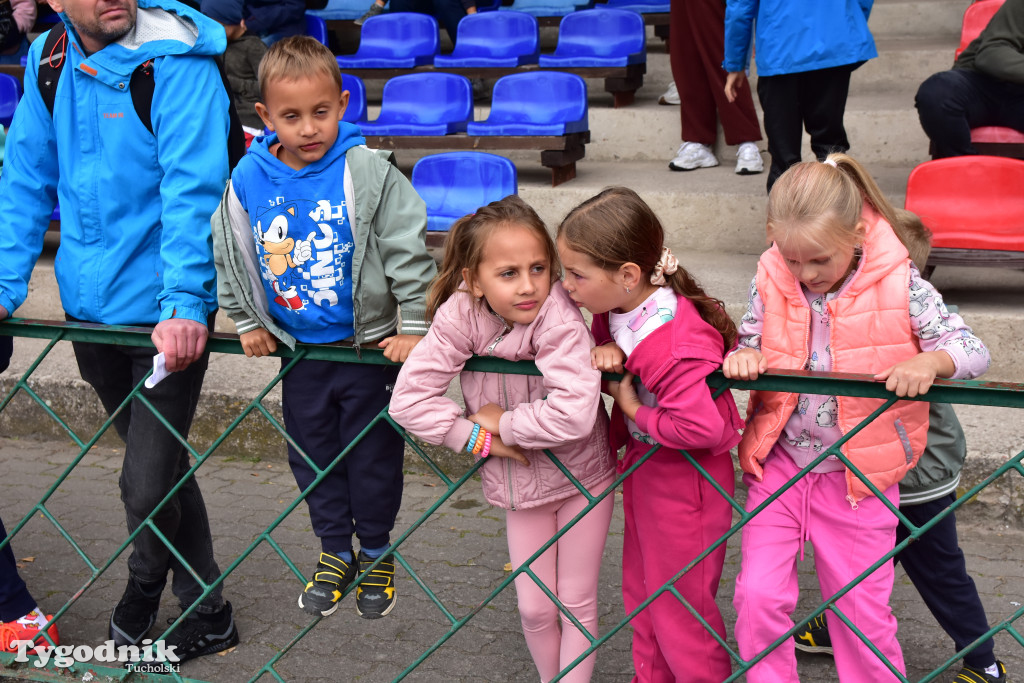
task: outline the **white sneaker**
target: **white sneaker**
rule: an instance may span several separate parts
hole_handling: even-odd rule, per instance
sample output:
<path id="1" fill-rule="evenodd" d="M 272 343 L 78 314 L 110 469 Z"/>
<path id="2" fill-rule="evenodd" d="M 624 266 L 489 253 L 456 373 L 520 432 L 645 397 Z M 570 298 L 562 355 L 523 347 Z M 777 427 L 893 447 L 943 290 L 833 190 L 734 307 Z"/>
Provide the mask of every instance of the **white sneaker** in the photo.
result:
<path id="1" fill-rule="evenodd" d="M 670 84 L 666 91 L 659 97 L 658 102 L 661 105 L 680 105 L 680 97 L 676 85 L 673 80 Z"/>
<path id="2" fill-rule="evenodd" d="M 685 171 L 718 166 L 719 162 L 711 150 L 709 146 L 694 142 L 683 142 L 677 152 L 677 156 L 669 162 L 669 168 L 674 171 Z"/>
<path id="3" fill-rule="evenodd" d="M 764 168 L 763 160 L 755 142 L 745 142 L 740 145 L 737 151 L 737 161 L 735 173 L 741 175 L 748 175 L 757 174 L 763 172 Z"/>

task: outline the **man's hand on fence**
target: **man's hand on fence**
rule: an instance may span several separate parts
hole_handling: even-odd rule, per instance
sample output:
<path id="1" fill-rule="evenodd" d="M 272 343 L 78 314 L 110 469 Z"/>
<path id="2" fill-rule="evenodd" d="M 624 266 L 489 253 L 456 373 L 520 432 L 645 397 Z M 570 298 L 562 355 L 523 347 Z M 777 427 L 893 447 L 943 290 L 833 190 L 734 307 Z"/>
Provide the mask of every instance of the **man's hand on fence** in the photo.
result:
<path id="1" fill-rule="evenodd" d="M 158 323 L 154 329 L 151 338 L 158 352 L 165 353 L 166 369 L 171 372 L 183 370 L 202 355 L 209 332 L 207 326 L 199 322 L 182 318 L 171 318 Z"/>
<path id="2" fill-rule="evenodd" d="M 762 354 L 757 350 L 750 348 L 744 348 L 726 357 L 723 362 L 722 369 L 724 376 L 731 379 L 754 380 L 767 369 L 767 364 Z"/>
<path id="3" fill-rule="evenodd" d="M 247 357 L 260 357 L 269 355 L 275 352 L 277 348 L 277 339 L 267 330 L 263 328 L 258 328 L 254 330 L 240 334 L 239 339 Z"/>
<path id="4" fill-rule="evenodd" d="M 9 313 L 5 307 L 1 306 L 0 307 L 0 320 L 6 319 L 9 315 Z"/>
<path id="5" fill-rule="evenodd" d="M 404 335 L 400 334 L 385 338 L 378 343 L 378 347 L 383 349 L 385 358 L 393 362 L 404 363 L 412 350 L 423 337 L 415 335 Z"/>
<path id="6" fill-rule="evenodd" d="M 885 380 L 887 389 L 894 392 L 901 397 L 913 397 L 926 394 L 932 385 L 936 377 L 951 377 L 956 370 L 952 357 L 943 350 L 929 352 L 922 352 L 910 359 L 901 362 L 874 376 L 877 381 Z"/>

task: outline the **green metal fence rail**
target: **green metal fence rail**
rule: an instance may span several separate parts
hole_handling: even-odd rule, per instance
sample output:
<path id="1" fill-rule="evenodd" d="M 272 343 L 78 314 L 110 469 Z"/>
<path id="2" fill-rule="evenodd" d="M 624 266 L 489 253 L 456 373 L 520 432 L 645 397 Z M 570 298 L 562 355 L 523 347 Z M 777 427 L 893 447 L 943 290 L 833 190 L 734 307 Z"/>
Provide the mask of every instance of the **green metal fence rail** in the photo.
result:
<path id="1" fill-rule="evenodd" d="M 451 477 L 407 434 L 406 442 L 444 486 L 438 499 L 391 543 L 396 560 L 446 619 L 450 627 L 393 680 L 403 680 L 484 609 L 522 573 L 530 577 L 591 644 L 555 681 L 629 625 L 631 620 L 665 592 L 681 602 L 723 646 L 733 660 L 734 672 L 727 681 L 736 680 L 777 646 L 789 639 L 808 620 L 830 609 L 884 661 L 884 657 L 835 602 L 877 568 L 993 482 L 1012 471 L 1024 477 L 1024 451 L 1015 454 L 928 524 L 915 528 L 843 455 L 838 447 L 896 401 L 892 394 L 865 376 L 794 372 L 783 374 L 770 373 L 753 382 L 728 381 L 718 372 L 708 380 L 715 395 L 731 389 L 756 389 L 878 398 L 886 400 L 872 415 L 806 467 L 786 486 L 748 514 L 736 498 L 729 496 L 687 452 L 681 453 L 735 510 L 736 523 L 640 605 L 600 636 L 588 632 L 531 569 L 531 564 L 661 447 L 656 446 L 596 496 L 588 492 L 549 451 L 548 456 L 588 500 L 587 506 L 522 565 L 503 579 L 479 604 L 461 614 L 444 603 L 402 554 L 402 546 L 414 541 L 415 532 L 474 475 L 484 461 L 478 461 L 456 478 Z M 727 641 L 723 641 L 674 587 L 676 581 L 739 532 L 747 523 L 813 467 L 832 454 L 858 475 L 910 532 L 909 538 L 882 556 L 862 574 L 808 614 L 794 615 L 797 624 L 756 657 L 745 661 Z M 60 341 L 78 341 L 151 347 L 150 329 L 22 320 L 0 322 L 0 335 L 46 339 L 50 342 L 0 402 L 0 414 L 19 392 L 27 396 L 72 439 L 79 452 L 0 543 L 0 550 L 12 541 L 30 519 L 41 514 L 62 536 L 88 569 L 90 578 L 54 613 L 56 623 L 88 591 L 144 528 L 154 532 L 203 589 L 204 599 L 263 544 L 271 548 L 299 583 L 306 583 L 302 573 L 271 534 L 352 447 L 349 443 L 326 470 L 318 468 L 303 454 L 317 478 L 233 559 L 213 583 L 204 583 L 152 521 L 154 515 L 210 458 L 247 417 L 260 416 L 290 444 L 297 446 L 263 401 L 300 358 L 377 364 L 388 363 L 379 351 L 338 346 L 300 346 L 294 353 L 282 348 L 278 355 L 292 358 L 205 450 L 197 451 L 183 435 L 174 433 L 196 462 L 147 519 L 105 560 L 95 562 L 46 506 L 49 500 L 112 424 L 113 416 L 105 420 L 97 432 L 86 438 L 78 433 L 34 391 L 30 380 L 40 364 Z M 1024 408 L 1024 385 L 975 381 L 939 381 L 922 400 L 958 404 Z M 65 680 L 68 672 L 80 676 L 87 671 L 116 680 L 149 681 L 145 674 L 90 664 L 38 668 L 14 662 L 14 655 L 0 653 L 0 674 L 36 680 Z M 1024 606 L 991 626 L 987 634 L 947 660 L 920 681 L 932 681 L 992 634 L 1006 633 L 1024 649 L 1024 630 L 1020 626 Z M 265 676 L 284 682 L 275 666 L 320 622 L 315 617 L 251 676 L 252 682 Z M 540 374 L 532 363 L 475 358 L 466 365 L 468 370 L 522 374 Z M 243 353 L 235 335 L 213 335 L 206 346 L 214 353 Z M 404 433 L 384 410 L 364 429 L 359 438 L 381 421 Z M 134 397 L 153 410 L 141 392 L 141 383 L 117 410 L 124 410 Z M 178 627 L 190 609 L 167 628 L 158 640 Z M 897 680 L 909 681 L 885 661 Z M 162 423 L 173 432 L 165 420 L 157 413 Z M 172 672 L 174 680 L 187 680 Z M 346 593 L 358 586 L 358 579 Z"/>

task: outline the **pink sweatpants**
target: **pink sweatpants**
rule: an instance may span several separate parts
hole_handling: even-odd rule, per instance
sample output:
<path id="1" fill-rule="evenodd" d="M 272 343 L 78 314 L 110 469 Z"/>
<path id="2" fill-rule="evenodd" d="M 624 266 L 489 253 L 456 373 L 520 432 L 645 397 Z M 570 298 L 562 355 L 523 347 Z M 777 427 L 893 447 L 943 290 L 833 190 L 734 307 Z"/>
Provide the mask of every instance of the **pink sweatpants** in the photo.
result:
<path id="1" fill-rule="evenodd" d="M 608 495 L 531 565 L 531 569 L 593 636 L 598 635 L 597 587 L 601 560 L 614 506 L 614 495 Z M 514 580 L 524 636 L 542 682 L 548 682 L 590 646 L 589 641 L 558 609 L 529 576 L 523 572 Z M 506 512 L 507 532 L 511 563 L 517 569 L 559 530 L 575 517 L 589 503 L 583 495 L 578 495 L 534 508 Z M 593 653 L 560 680 L 573 683 L 588 683 L 596 661 Z M 590 489 L 591 494 L 599 494 L 613 482 L 611 478 Z"/>
<path id="2" fill-rule="evenodd" d="M 736 636 L 741 656 L 746 660 L 756 656 L 794 624 L 791 617 L 798 600 L 797 556 L 806 537 L 811 541 L 823 601 L 829 598 L 894 547 L 897 518 L 875 497 L 864 498 L 853 508 L 846 499 L 845 471 L 808 474 L 755 517 L 742 530 L 741 569 L 737 579 L 734 603 L 737 611 Z M 901 673 L 905 672 L 903 656 L 896 638 L 897 624 L 889 606 L 895 568 L 891 559 L 836 602 L 839 608 Z M 827 619 L 838 674 L 841 683 L 881 683 L 898 679 L 840 619 L 827 610 Z M 795 463 L 779 450 L 773 450 L 766 462 L 762 483 L 747 475 L 743 478 L 749 489 L 746 510 L 753 510 L 799 471 Z M 791 683 L 798 680 L 793 638 L 787 639 L 747 673 L 747 683 Z M 887 498 L 898 507 L 898 485 L 894 485 L 885 492 Z"/>
<path id="3" fill-rule="evenodd" d="M 624 481 L 623 498 L 625 521 L 623 556 L 623 594 L 625 611 L 630 613 L 730 528 L 732 512 L 730 505 L 679 452 L 663 447 Z M 635 683 L 720 683 L 732 673 L 729 655 L 672 593 L 664 592 L 632 620 Z M 676 582 L 674 586 L 724 641 L 726 633 L 724 622 L 715 600 L 723 568 L 726 548 L 724 543 Z M 734 469 L 728 453 L 702 458 L 699 462 L 728 494 L 734 491 Z M 640 448 L 639 442 L 632 442 L 630 448 Z"/>

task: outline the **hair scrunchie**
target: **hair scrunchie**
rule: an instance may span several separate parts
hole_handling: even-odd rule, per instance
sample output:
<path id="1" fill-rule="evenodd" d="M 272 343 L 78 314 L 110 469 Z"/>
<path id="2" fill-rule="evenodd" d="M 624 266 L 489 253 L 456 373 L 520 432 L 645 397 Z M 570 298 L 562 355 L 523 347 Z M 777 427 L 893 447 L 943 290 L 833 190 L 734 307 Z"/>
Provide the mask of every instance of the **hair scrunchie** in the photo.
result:
<path id="1" fill-rule="evenodd" d="M 675 256 L 673 255 L 668 247 L 663 247 L 661 256 L 655 267 L 650 279 L 652 285 L 661 286 L 666 284 L 666 275 L 672 275 L 678 268 L 678 262 Z"/>
<path id="2" fill-rule="evenodd" d="M 837 164 L 834 159 L 827 158 L 821 162 L 823 163 L 830 166 L 834 168 L 838 168 Z"/>

